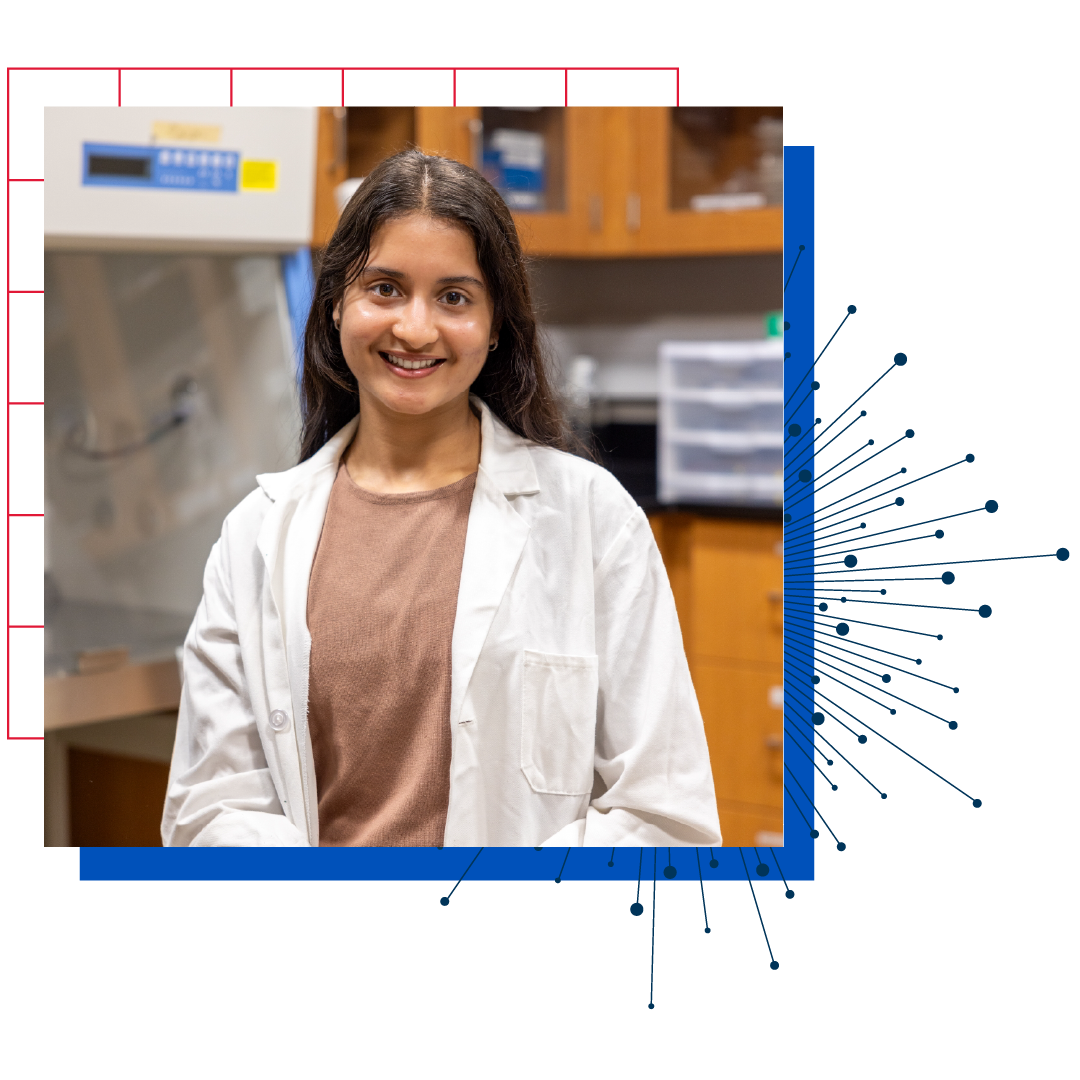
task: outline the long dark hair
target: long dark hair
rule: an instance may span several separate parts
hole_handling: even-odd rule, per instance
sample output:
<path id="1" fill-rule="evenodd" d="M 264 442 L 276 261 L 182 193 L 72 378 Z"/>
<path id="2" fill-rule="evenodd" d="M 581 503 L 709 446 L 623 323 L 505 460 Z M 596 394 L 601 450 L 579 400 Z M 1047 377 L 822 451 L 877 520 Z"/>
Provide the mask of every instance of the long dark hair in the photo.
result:
<path id="1" fill-rule="evenodd" d="M 388 220 L 419 212 L 466 228 L 474 241 L 478 262 L 493 300 L 493 329 L 499 340 L 471 389 L 514 432 L 534 442 L 563 449 L 577 449 L 549 376 L 536 324 L 525 261 L 512 215 L 495 189 L 478 172 L 456 161 L 408 149 L 382 161 L 371 171 L 347 205 L 321 259 L 305 333 L 301 401 L 303 425 L 300 460 L 308 459 L 357 413 L 359 405 L 357 382 L 346 364 L 332 312 L 368 260 L 374 232 Z"/>

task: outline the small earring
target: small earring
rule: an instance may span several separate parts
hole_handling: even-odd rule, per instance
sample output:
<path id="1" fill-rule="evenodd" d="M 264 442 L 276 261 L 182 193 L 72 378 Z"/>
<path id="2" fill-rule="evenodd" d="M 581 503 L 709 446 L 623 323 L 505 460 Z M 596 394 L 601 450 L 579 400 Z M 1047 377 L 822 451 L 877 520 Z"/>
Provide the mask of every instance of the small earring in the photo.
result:
<path id="1" fill-rule="evenodd" d="M 499 342 L 497 338 L 489 347 L 489 352 L 493 352 L 497 349 Z"/>

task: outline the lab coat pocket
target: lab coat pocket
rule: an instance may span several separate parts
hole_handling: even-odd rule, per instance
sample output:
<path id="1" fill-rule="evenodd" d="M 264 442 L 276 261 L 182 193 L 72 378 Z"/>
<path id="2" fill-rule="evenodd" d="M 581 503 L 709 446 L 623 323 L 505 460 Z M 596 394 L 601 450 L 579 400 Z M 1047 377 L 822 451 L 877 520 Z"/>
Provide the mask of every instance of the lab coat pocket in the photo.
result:
<path id="1" fill-rule="evenodd" d="M 549 654 L 526 650 L 524 654 L 521 765 L 531 787 L 539 793 L 585 795 L 591 793 L 593 782 L 595 725 L 598 689 L 598 657 Z"/>

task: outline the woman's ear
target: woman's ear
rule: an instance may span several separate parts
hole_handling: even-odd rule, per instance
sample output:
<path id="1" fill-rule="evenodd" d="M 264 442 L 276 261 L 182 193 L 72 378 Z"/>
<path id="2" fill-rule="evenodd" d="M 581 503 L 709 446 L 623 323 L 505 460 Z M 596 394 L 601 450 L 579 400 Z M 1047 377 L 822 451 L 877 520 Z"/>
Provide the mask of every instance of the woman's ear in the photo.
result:
<path id="1" fill-rule="evenodd" d="M 336 329 L 340 332 L 341 314 L 341 306 L 340 302 L 335 303 L 332 309 L 332 320 Z"/>

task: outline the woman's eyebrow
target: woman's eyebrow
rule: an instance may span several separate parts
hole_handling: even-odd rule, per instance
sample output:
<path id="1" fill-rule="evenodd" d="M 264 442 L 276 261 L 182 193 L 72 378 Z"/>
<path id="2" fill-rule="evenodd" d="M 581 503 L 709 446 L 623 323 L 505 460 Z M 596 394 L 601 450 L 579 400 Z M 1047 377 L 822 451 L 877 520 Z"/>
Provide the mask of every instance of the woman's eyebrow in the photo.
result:
<path id="1" fill-rule="evenodd" d="M 485 288 L 484 283 L 474 277 L 466 275 L 446 277 L 438 279 L 437 284 L 441 285 L 452 284 L 471 284 L 481 289 Z"/>
<path id="2" fill-rule="evenodd" d="M 389 276 L 397 279 L 404 280 L 407 276 L 404 272 L 377 266 L 366 266 L 361 273 L 366 276 L 368 275 L 375 276 Z"/>

